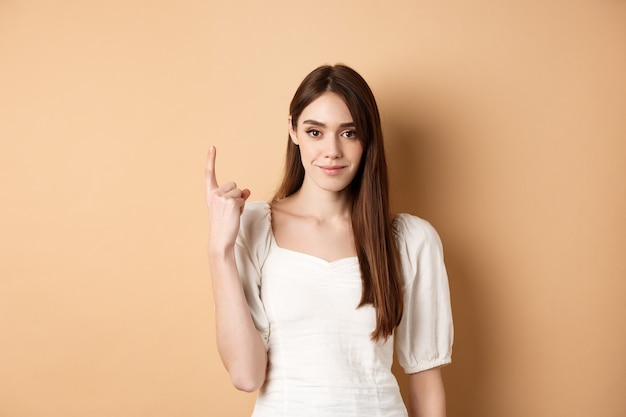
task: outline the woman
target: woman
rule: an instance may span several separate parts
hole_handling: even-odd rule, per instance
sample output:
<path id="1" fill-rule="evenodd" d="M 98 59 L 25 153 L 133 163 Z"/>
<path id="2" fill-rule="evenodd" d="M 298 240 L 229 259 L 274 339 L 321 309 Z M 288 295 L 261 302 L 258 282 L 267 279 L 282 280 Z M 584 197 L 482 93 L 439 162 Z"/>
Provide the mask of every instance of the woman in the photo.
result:
<path id="1" fill-rule="evenodd" d="M 447 279 L 439 236 L 427 222 L 409 214 L 390 216 L 386 166 L 379 113 L 372 91 L 360 75 L 344 65 L 318 67 L 303 80 L 290 105 L 285 176 L 272 202 L 246 202 L 251 193 L 232 182 L 219 186 L 215 176 L 215 147 L 210 148 L 206 172 L 210 224 L 209 255 L 215 301 L 218 350 L 236 388 L 246 391 L 260 390 L 253 417 L 356 416 L 407 416 L 392 369 L 394 339 L 399 363 L 409 375 L 408 407 L 411 416 L 445 416 L 445 395 L 439 367 L 451 362 L 452 324 Z"/>

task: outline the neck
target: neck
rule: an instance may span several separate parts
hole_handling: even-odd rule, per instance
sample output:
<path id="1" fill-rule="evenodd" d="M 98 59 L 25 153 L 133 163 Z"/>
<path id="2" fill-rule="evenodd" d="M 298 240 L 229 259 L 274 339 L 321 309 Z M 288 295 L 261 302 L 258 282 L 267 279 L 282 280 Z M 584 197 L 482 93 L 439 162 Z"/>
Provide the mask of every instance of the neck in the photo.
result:
<path id="1" fill-rule="evenodd" d="M 291 196 L 294 203 L 300 206 L 302 214 L 316 218 L 321 221 L 330 220 L 338 218 L 351 218 L 352 202 L 346 189 L 340 192 L 325 191 L 312 187 L 307 187 L 306 181 L 299 190 Z"/>

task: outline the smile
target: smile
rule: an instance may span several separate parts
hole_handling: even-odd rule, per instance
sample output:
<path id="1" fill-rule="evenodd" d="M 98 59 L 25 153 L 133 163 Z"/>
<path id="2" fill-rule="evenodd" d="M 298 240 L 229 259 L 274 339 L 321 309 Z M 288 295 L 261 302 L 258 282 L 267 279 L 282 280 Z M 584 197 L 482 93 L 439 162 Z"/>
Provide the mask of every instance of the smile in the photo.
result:
<path id="1" fill-rule="evenodd" d="M 343 170 L 347 167 L 343 166 L 319 166 L 319 167 L 322 171 L 328 175 L 335 176 L 333 175 L 338 175 L 343 172 Z"/>

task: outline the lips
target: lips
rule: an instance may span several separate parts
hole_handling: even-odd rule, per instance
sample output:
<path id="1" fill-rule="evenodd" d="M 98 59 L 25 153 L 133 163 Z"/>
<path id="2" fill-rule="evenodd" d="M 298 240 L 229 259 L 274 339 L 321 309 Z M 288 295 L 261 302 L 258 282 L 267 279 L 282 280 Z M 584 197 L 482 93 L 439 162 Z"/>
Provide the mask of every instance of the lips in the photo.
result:
<path id="1" fill-rule="evenodd" d="M 343 170 L 347 167 L 345 166 L 319 166 L 320 169 L 325 173 L 332 176 L 334 175 L 338 175 L 343 172 Z"/>

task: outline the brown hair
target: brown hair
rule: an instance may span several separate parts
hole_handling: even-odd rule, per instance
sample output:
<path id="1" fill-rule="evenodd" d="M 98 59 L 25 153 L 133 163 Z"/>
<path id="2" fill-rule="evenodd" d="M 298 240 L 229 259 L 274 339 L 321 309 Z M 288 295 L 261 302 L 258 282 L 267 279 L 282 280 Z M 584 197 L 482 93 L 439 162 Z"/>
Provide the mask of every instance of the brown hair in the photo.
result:
<path id="1" fill-rule="evenodd" d="M 352 200 L 352 213 L 351 218 L 354 237 L 362 278 L 362 294 L 359 307 L 371 303 L 376 310 L 376 327 L 371 335 L 374 340 L 389 337 L 400 322 L 403 308 L 402 283 L 398 251 L 393 238 L 389 202 L 387 169 L 384 151 L 382 130 L 378 108 L 372 92 L 364 79 L 354 70 L 344 65 L 320 66 L 305 77 L 292 99 L 289 110 L 293 127 L 297 126 L 299 116 L 308 105 L 325 92 L 333 92 L 343 98 L 353 118 L 358 137 L 364 147 L 359 170 L 349 187 Z M 300 189 L 305 178 L 299 147 L 288 138 L 284 177 L 274 197 L 274 201 L 287 197 Z"/>

